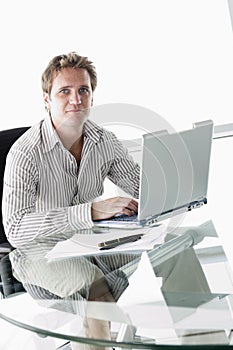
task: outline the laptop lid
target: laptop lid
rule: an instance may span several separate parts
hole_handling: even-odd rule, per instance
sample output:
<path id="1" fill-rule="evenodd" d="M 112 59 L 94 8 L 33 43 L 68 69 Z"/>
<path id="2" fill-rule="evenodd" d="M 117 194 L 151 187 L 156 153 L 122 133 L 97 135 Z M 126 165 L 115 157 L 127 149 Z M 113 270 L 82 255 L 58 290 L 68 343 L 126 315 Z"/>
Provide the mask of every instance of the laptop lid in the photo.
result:
<path id="1" fill-rule="evenodd" d="M 194 123 L 192 129 L 170 134 L 165 130 L 158 132 L 143 135 L 141 175 L 138 218 L 141 223 L 152 223 L 156 221 L 160 221 L 184 211 L 190 210 L 207 202 L 207 191 L 213 128 L 213 120 L 208 120 L 202 122 Z"/>

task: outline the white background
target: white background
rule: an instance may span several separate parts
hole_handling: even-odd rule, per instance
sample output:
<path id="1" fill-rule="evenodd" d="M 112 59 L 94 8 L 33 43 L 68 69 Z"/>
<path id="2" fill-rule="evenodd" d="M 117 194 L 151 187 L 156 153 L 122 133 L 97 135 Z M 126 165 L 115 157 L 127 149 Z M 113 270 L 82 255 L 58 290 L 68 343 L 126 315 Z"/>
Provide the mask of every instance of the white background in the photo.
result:
<path id="1" fill-rule="evenodd" d="M 95 95 L 95 105 L 114 103 L 124 103 L 138 105 L 156 112 L 176 128 L 190 127 L 193 122 L 206 119 L 213 119 L 216 124 L 230 123 L 233 119 L 233 105 L 232 101 L 233 85 L 233 38 L 228 4 L 227 0 L 110 0 L 89 0 L 85 1 L 73 0 L 42 0 L 38 1 L 22 0 L 9 0 L 2 3 L 0 12 L 1 48 L 0 62 L 1 72 L 1 114 L 0 129 L 33 124 L 45 117 L 40 82 L 41 74 L 53 56 L 71 51 L 77 51 L 82 55 L 88 56 L 96 65 L 98 76 L 98 85 Z"/>
<path id="2" fill-rule="evenodd" d="M 98 72 L 98 85 L 95 95 L 95 105 L 118 103 L 134 104 L 152 110 L 167 120 L 175 128 L 190 127 L 192 122 L 212 118 L 216 124 L 233 123 L 233 36 L 227 0 L 68 0 L 64 1 L 58 0 L 8 0 L 1 4 L 0 13 L 1 50 L 0 58 L 1 96 L 1 106 L 0 129 L 31 125 L 43 118 L 44 114 L 40 77 L 48 62 L 53 56 L 71 51 L 77 51 L 93 60 Z M 1 347 L 8 350 L 19 349 L 36 349 L 22 330 L 11 326 L 1 320 Z M 215 188 L 221 193 L 221 183 L 225 181 L 229 184 L 232 178 L 229 171 L 224 175 L 221 171 L 223 164 L 214 163 L 218 184 Z M 221 213 L 214 215 L 217 228 L 222 228 L 222 220 L 231 218 L 230 212 L 221 217 Z M 231 224 L 226 221 L 225 240 L 229 242 L 227 253 L 232 263 L 230 236 L 227 231 Z M 215 198 L 210 197 L 210 205 L 214 208 Z M 230 211 L 232 206 L 224 205 Z M 221 151 L 217 150 L 221 161 Z M 18 337 L 21 331 L 23 338 Z M 220 236 L 224 233 L 219 230 Z"/>

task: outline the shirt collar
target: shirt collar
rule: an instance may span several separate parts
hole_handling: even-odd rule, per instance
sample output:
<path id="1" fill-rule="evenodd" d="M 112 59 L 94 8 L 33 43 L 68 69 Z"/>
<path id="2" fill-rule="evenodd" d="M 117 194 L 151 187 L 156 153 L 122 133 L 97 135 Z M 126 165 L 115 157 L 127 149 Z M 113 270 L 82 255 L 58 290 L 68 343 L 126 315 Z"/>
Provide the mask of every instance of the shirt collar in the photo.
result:
<path id="1" fill-rule="evenodd" d="M 103 128 L 94 123 L 92 120 L 88 119 L 85 123 L 84 127 L 84 131 L 83 132 L 85 137 L 89 138 L 89 139 L 95 143 L 97 143 L 100 139 L 103 133 Z"/>
<path id="2" fill-rule="evenodd" d="M 57 133 L 52 124 L 51 117 L 48 115 L 45 116 L 42 126 L 42 136 L 44 147 L 44 151 L 45 153 L 51 151 L 55 146 L 58 142 L 62 147 L 64 147 Z M 85 137 L 91 140 L 92 142 L 97 143 L 102 135 L 104 129 L 100 127 L 92 121 L 88 119 L 85 123 L 83 132 Z"/>
<path id="3" fill-rule="evenodd" d="M 51 119 L 49 115 L 45 115 L 47 116 L 45 117 L 42 125 L 42 136 L 44 147 L 44 151 L 45 153 L 51 151 L 57 143 L 61 143 L 61 141 L 58 136 L 52 124 L 52 123 Z"/>

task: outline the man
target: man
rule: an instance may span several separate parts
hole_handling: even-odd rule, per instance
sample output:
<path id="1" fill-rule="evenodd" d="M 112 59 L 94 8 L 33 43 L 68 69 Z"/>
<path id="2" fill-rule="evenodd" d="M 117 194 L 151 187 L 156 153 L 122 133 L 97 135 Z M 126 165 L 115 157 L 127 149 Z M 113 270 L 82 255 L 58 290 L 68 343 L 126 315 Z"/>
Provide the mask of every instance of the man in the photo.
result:
<path id="1" fill-rule="evenodd" d="M 88 231 L 93 225 L 93 220 L 109 218 L 118 213 L 130 215 L 139 209 L 136 199 L 118 197 L 96 202 L 93 201 L 103 193 L 103 181 L 107 177 L 134 198 L 138 198 L 139 182 L 139 166 L 133 162 L 127 151 L 117 139 L 114 134 L 99 127 L 88 118 L 93 102 L 93 95 L 97 81 L 95 69 L 88 59 L 73 52 L 68 54 L 54 57 L 42 75 L 42 84 L 44 101 L 47 112 L 46 118 L 31 128 L 14 144 L 7 157 L 4 183 L 3 204 L 3 219 L 7 236 L 11 244 L 18 248 L 11 253 L 11 259 L 16 277 L 23 282 L 26 289 L 36 298 L 49 299 L 48 295 L 59 299 L 65 306 L 67 301 L 77 301 L 82 297 L 92 301 L 116 301 L 128 285 L 127 276 L 119 268 L 130 263 L 136 270 L 138 262 L 138 254 L 115 254 L 98 257 L 79 257 L 49 261 L 46 257 L 46 247 L 50 248 L 50 238 L 54 242 L 58 238 L 81 229 Z M 183 276 L 182 271 L 193 265 L 193 252 L 186 251 L 170 259 L 166 263 L 153 267 L 157 275 L 163 277 L 163 291 L 192 290 L 209 290 L 201 270 L 195 279 L 189 272 L 182 280 L 183 286 L 177 277 Z M 87 319 L 85 327 L 88 335 L 91 329 L 92 337 L 109 339 L 110 334 L 109 323 L 106 324 L 99 320 Z M 74 303 L 77 313 L 82 314 L 78 304 Z M 198 273 L 201 268 L 198 263 Z M 195 282 L 190 284 L 190 279 Z M 189 265 L 183 262 L 189 261 Z"/>
<path id="2" fill-rule="evenodd" d="M 43 95 L 47 116 L 40 122 L 28 130 L 13 146 L 8 155 L 6 164 L 3 199 L 3 218 L 6 235 L 13 246 L 18 247 L 40 235 L 45 235 L 91 228 L 94 220 L 109 218 L 118 213 L 130 215 L 138 211 L 138 202 L 133 198 L 117 197 L 95 202 L 93 201 L 103 193 L 103 182 L 106 177 L 134 198 L 138 197 L 139 183 L 139 167 L 128 154 L 127 151 L 117 139 L 114 134 L 99 127 L 87 117 L 93 104 L 93 93 L 97 84 L 97 74 L 92 62 L 72 51 L 71 53 L 54 57 L 49 63 L 42 76 L 42 83 Z"/>

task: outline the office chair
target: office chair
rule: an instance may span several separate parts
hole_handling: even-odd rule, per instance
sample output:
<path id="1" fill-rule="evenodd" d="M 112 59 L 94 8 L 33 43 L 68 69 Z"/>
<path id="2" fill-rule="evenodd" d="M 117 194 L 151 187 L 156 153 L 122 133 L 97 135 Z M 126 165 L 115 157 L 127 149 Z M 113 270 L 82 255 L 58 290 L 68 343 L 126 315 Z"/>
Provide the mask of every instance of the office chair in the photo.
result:
<path id="1" fill-rule="evenodd" d="M 1 212 L 0 221 L 0 254 L 1 252 L 1 247 L 9 247 L 11 250 L 11 247 L 5 235 L 4 228 L 2 222 L 2 202 L 3 182 L 4 172 L 5 168 L 6 158 L 9 151 L 14 142 L 27 130 L 30 128 L 28 127 L 23 127 L 19 128 L 11 129 L 0 131 L 0 208 Z"/>
<path id="2" fill-rule="evenodd" d="M 5 281 L 9 281 L 11 287 L 11 293 L 8 289 L 7 295 L 9 291 L 11 295 L 14 291 L 18 291 L 23 290 L 22 285 L 14 278 L 10 266 L 9 267 L 10 261 L 6 261 L 6 265 L 3 269 L 2 260 L 13 248 L 8 241 L 5 234 L 3 225 L 2 220 L 2 203 L 3 181 L 6 159 L 7 155 L 11 147 L 16 140 L 25 132 L 30 128 L 28 127 L 21 127 L 0 131 L 0 292 L 5 296 L 3 285 L 3 282 L 1 276 L 3 272 Z M 7 275 L 7 271 L 9 271 L 9 275 Z"/>

